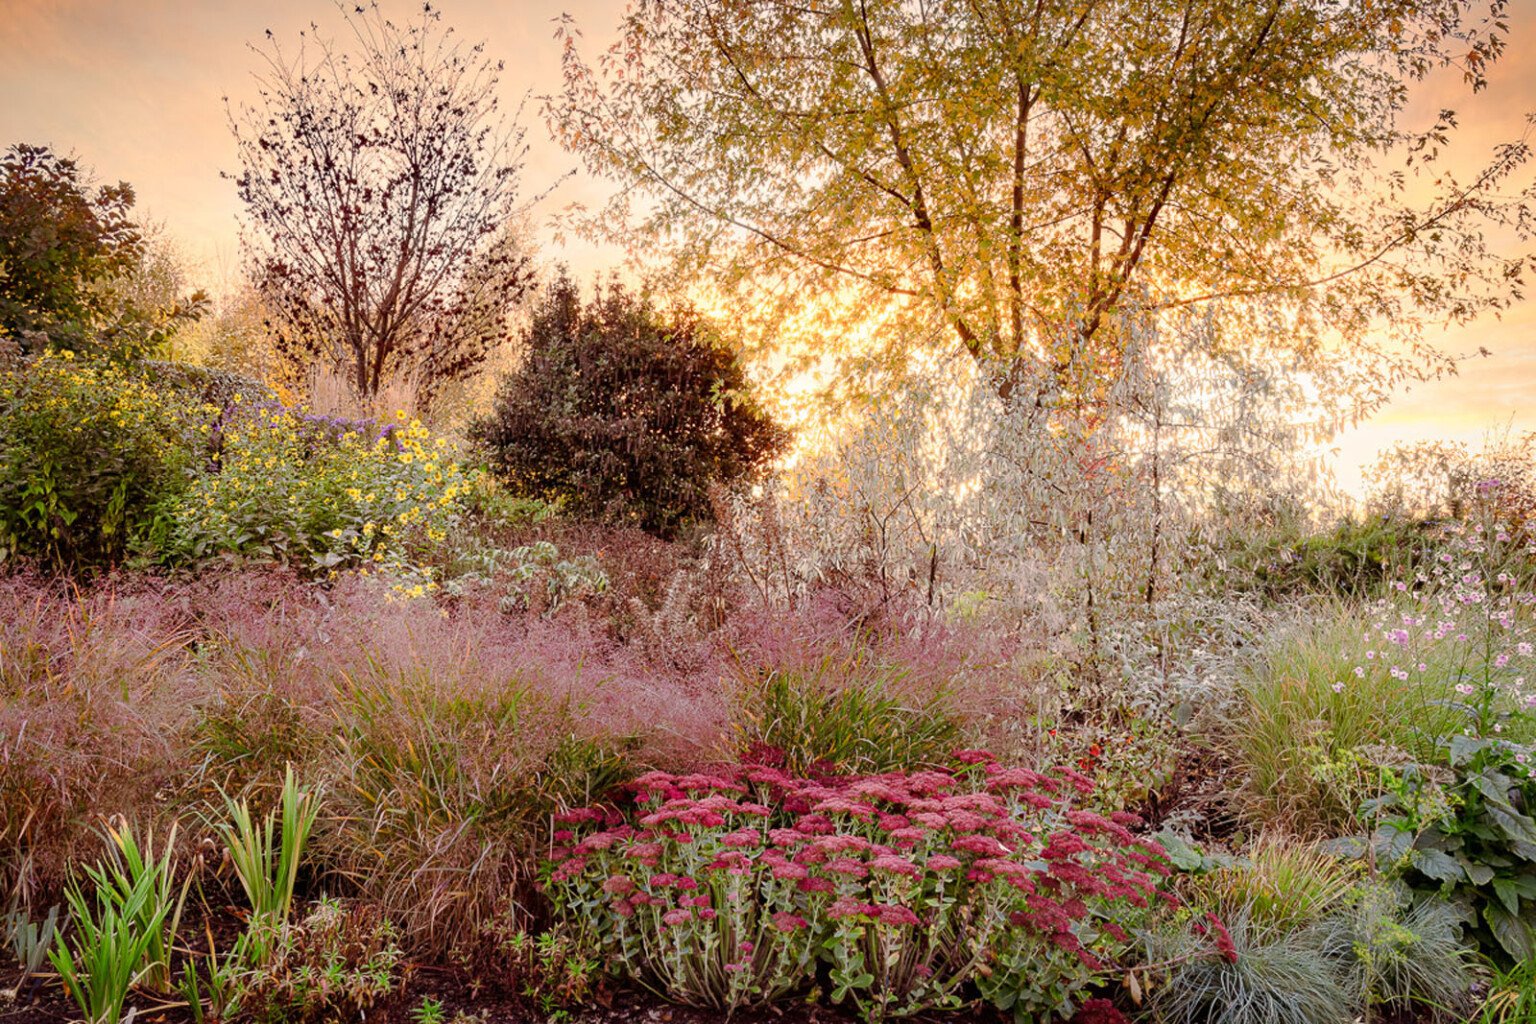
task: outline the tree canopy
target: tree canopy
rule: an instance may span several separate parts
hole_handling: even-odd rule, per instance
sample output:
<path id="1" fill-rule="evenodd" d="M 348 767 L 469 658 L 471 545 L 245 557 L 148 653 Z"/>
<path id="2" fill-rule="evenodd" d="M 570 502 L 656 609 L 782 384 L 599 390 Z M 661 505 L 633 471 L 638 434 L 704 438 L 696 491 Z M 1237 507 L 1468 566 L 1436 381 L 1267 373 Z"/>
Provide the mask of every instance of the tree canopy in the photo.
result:
<path id="1" fill-rule="evenodd" d="M 776 0 L 637 0 L 611 49 L 594 63 L 582 54 L 574 25 L 565 22 L 565 88 L 545 105 L 550 124 L 590 168 L 626 184 L 595 224 L 671 241 L 670 255 L 715 285 L 763 300 L 800 303 L 816 292 L 884 304 L 915 324 L 941 327 L 994 372 L 1005 396 L 1025 373 L 1115 375 L 1121 349 L 1116 311 L 1199 308 L 1242 325 L 1236 344 L 1314 355 L 1323 340 L 1341 335 L 1359 344 L 1384 325 L 1409 338 L 1428 320 L 1463 321 L 1521 297 L 1526 253 L 1499 248 L 1528 241 L 1532 192 L 1520 175 L 1531 153 L 1525 137 L 1498 146 L 1474 175 L 1454 174 L 1447 157 L 1457 118 L 1449 109 L 1416 128 L 1409 122 L 1417 85 L 1433 74 L 1457 74 L 1476 91 L 1505 47 L 1504 4 L 1440 0 Z"/>
<path id="2" fill-rule="evenodd" d="M 0 159 L 0 337 L 12 336 L 24 351 L 52 348 L 123 358 L 148 354 L 160 346 L 183 321 L 197 318 L 204 300 L 200 292 L 181 298 L 182 282 L 179 265 L 166 245 L 134 219 L 135 191 L 126 182 L 98 186 L 75 159 L 58 155 L 45 146 L 15 144 Z"/>
<path id="3" fill-rule="evenodd" d="M 319 36 L 314 25 L 291 54 L 268 35 L 257 103 L 231 112 L 242 166 L 234 181 L 246 209 L 245 244 L 249 276 L 257 283 L 286 353 L 295 361 L 341 369 L 360 398 L 371 401 L 387 384 L 404 381 L 416 387 L 418 401 L 426 405 L 441 384 L 468 375 L 507 334 L 506 313 L 532 286 L 531 261 L 513 232 L 519 214 L 518 175 L 525 154 L 521 129 L 500 117 L 496 92 L 502 65 L 446 28 L 429 4 L 415 20 L 401 25 L 384 18 L 376 6 L 338 5 L 353 34 L 348 46 Z"/>

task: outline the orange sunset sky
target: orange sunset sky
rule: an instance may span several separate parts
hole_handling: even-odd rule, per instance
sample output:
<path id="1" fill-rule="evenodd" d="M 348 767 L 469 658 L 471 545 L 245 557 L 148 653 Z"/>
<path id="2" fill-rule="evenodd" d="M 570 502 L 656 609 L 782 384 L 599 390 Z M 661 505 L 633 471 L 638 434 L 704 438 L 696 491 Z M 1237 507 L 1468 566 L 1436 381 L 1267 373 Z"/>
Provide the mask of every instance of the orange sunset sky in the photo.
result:
<path id="1" fill-rule="evenodd" d="M 231 183 L 219 177 L 236 163 L 221 97 L 248 98 L 256 59 L 245 47 L 269 29 L 287 41 L 313 20 L 334 35 L 341 21 L 329 0 L 0 0 L 0 144 L 39 143 L 72 153 L 104 179 L 129 181 L 137 189 L 140 210 L 163 224 L 192 267 L 194 282 L 216 292 L 234 277 L 238 203 Z M 1493 356 L 1465 362 L 1461 374 L 1402 393 L 1369 422 L 1339 438 L 1338 477 L 1345 490 L 1357 490 L 1360 468 L 1381 447 L 1397 440 L 1444 438 L 1477 443 L 1492 431 L 1536 429 L 1536 298 L 1504 317 L 1442 334 L 1440 346 L 1455 354 L 1487 347 Z M 438 4 L 447 22 L 506 62 L 502 101 L 514 108 L 525 93 L 551 92 L 560 82 L 553 19 L 567 10 L 576 18 L 590 51 L 607 43 L 625 0 L 443 0 Z M 1536 110 L 1536 0 L 1512 0 L 1509 48 L 1485 92 L 1473 97 L 1454 79 L 1437 80 L 1420 90 L 1418 108 L 1427 114 L 1449 105 L 1463 115 L 1457 146 L 1466 167 L 1486 157 L 1492 144 L 1521 135 L 1527 112 Z M 557 244 L 543 222 L 570 203 L 601 201 L 606 185 L 579 175 L 561 180 L 577 163 L 550 140 L 532 100 L 524 118 L 531 150 L 523 184 L 529 195 L 561 182 L 537 210 L 542 257 L 566 261 L 580 277 L 617 265 L 623 254 L 580 242 Z M 407 0 L 382 0 L 386 12 L 408 12 Z"/>

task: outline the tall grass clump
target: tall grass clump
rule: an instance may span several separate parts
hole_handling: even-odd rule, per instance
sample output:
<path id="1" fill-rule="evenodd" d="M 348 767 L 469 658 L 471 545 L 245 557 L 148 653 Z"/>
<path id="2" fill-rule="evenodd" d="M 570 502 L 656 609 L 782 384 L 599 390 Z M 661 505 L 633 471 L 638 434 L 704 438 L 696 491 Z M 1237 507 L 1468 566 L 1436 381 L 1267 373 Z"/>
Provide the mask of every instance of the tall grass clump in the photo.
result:
<path id="1" fill-rule="evenodd" d="M 97 839 L 93 826 L 117 814 L 147 823 L 166 810 L 155 799 L 156 792 L 184 766 L 179 741 L 199 689 L 181 657 L 187 638 L 181 619 L 159 592 L 133 593 L 103 589 L 84 595 L 14 577 L 0 581 L 0 897 L 43 907 L 57 897 L 72 866 L 90 856 Z"/>
<path id="2" fill-rule="evenodd" d="M 1341 603 L 1329 605 L 1276 638 L 1250 669 L 1241 686 L 1241 704 L 1230 735 L 1235 755 L 1249 776 L 1239 799 L 1254 821 L 1284 823 L 1295 830 L 1337 835 L 1350 829 L 1360 804 L 1375 793 L 1376 773 L 1362 751 L 1390 757 L 1396 752 L 1412 757 L 1428 756 L 1433 750 L 1432 738 L 1460 727 L 1458 712 L 1446 704 L 1454 695 L 1452 669 L 1444 650 L 1431 668 L 1401 679 L 1385 661 L 1364 656 L 1371 650 L 1359 610 Z"/>
<path id="3" fill-rule="evenodd" d="M 793 775 L 835 772 L 873 774 L 941 763 L 960 742 L 961 729 L 944 691 L 906 687 L 903 668 L 870 664 L 855 656 L 827 656 L 807 668 L 776 668 L 739 682 L 733 725 L 739 752 L 758 760 L 768 759 Z"/>
<path id="4" fill-rule="evenodd" d="M 322 843 L 330 869 L 391 917 L 407 943 L 440 951 L 476 941 L 491 922 L 518 928 L 531 921 L 532 879 L 527 867 L 547 839 L 550 814 L 595 799 L 629 776 L 631 741 L 590 734 L 571 708 L 518 677 L 450 677 L 375 664 L 374 671 L 344 679 L 336 701 L 337 809 Z"/>

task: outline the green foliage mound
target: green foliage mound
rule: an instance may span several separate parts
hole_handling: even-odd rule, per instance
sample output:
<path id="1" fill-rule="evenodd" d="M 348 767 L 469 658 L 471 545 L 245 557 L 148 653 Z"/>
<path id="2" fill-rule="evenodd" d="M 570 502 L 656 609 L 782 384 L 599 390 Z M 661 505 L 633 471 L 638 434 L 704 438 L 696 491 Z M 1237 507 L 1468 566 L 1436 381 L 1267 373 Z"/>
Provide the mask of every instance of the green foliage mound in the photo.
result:
<path id="1" fill-rule="evenodd" d="M 0 375 L 0 559 L 28 558 L 54 569 L 93 571 L 119 563 L 128 553 L 130 542 L 151 529 L 157 505 L 185 487 L 195 471 L 206 430 L 203 412 L 124 369 L 74 359 L 69 353 L 43 355 Z"/>

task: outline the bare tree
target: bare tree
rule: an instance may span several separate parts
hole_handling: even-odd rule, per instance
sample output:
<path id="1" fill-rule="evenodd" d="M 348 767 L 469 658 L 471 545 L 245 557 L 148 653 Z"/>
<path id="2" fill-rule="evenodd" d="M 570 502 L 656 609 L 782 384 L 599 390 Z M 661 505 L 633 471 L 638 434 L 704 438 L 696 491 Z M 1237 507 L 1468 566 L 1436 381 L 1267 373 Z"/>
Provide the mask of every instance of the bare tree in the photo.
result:
<path id="1" fill-rule="evenodd" d="M 506 335 L 506 315 L 534 283 L 530 257 L 513 230 L 519 213 L 518 178 L 526 153 L 521 126 L 499 113 L 497 91 L 502 64 L 486 57 L 483 43 L 466 46 L 428 3 L 408 25 L 387 20 L 376 5 L 338 7 L 353 35 L 346 47 L 322 36 L 313 22 L 292 55 L 269 32 L 259 53 L 258 103 L 229 108 L 242 166 L 234 179 L 247 212 L 242 238 L 249 275 L 257 283 L 285 358 L 342 371 L 361 400 L 371 402 L 391 381 L 415 384 L 418 404 L 427 405 L 441 385 L 469 374 Z"/>

